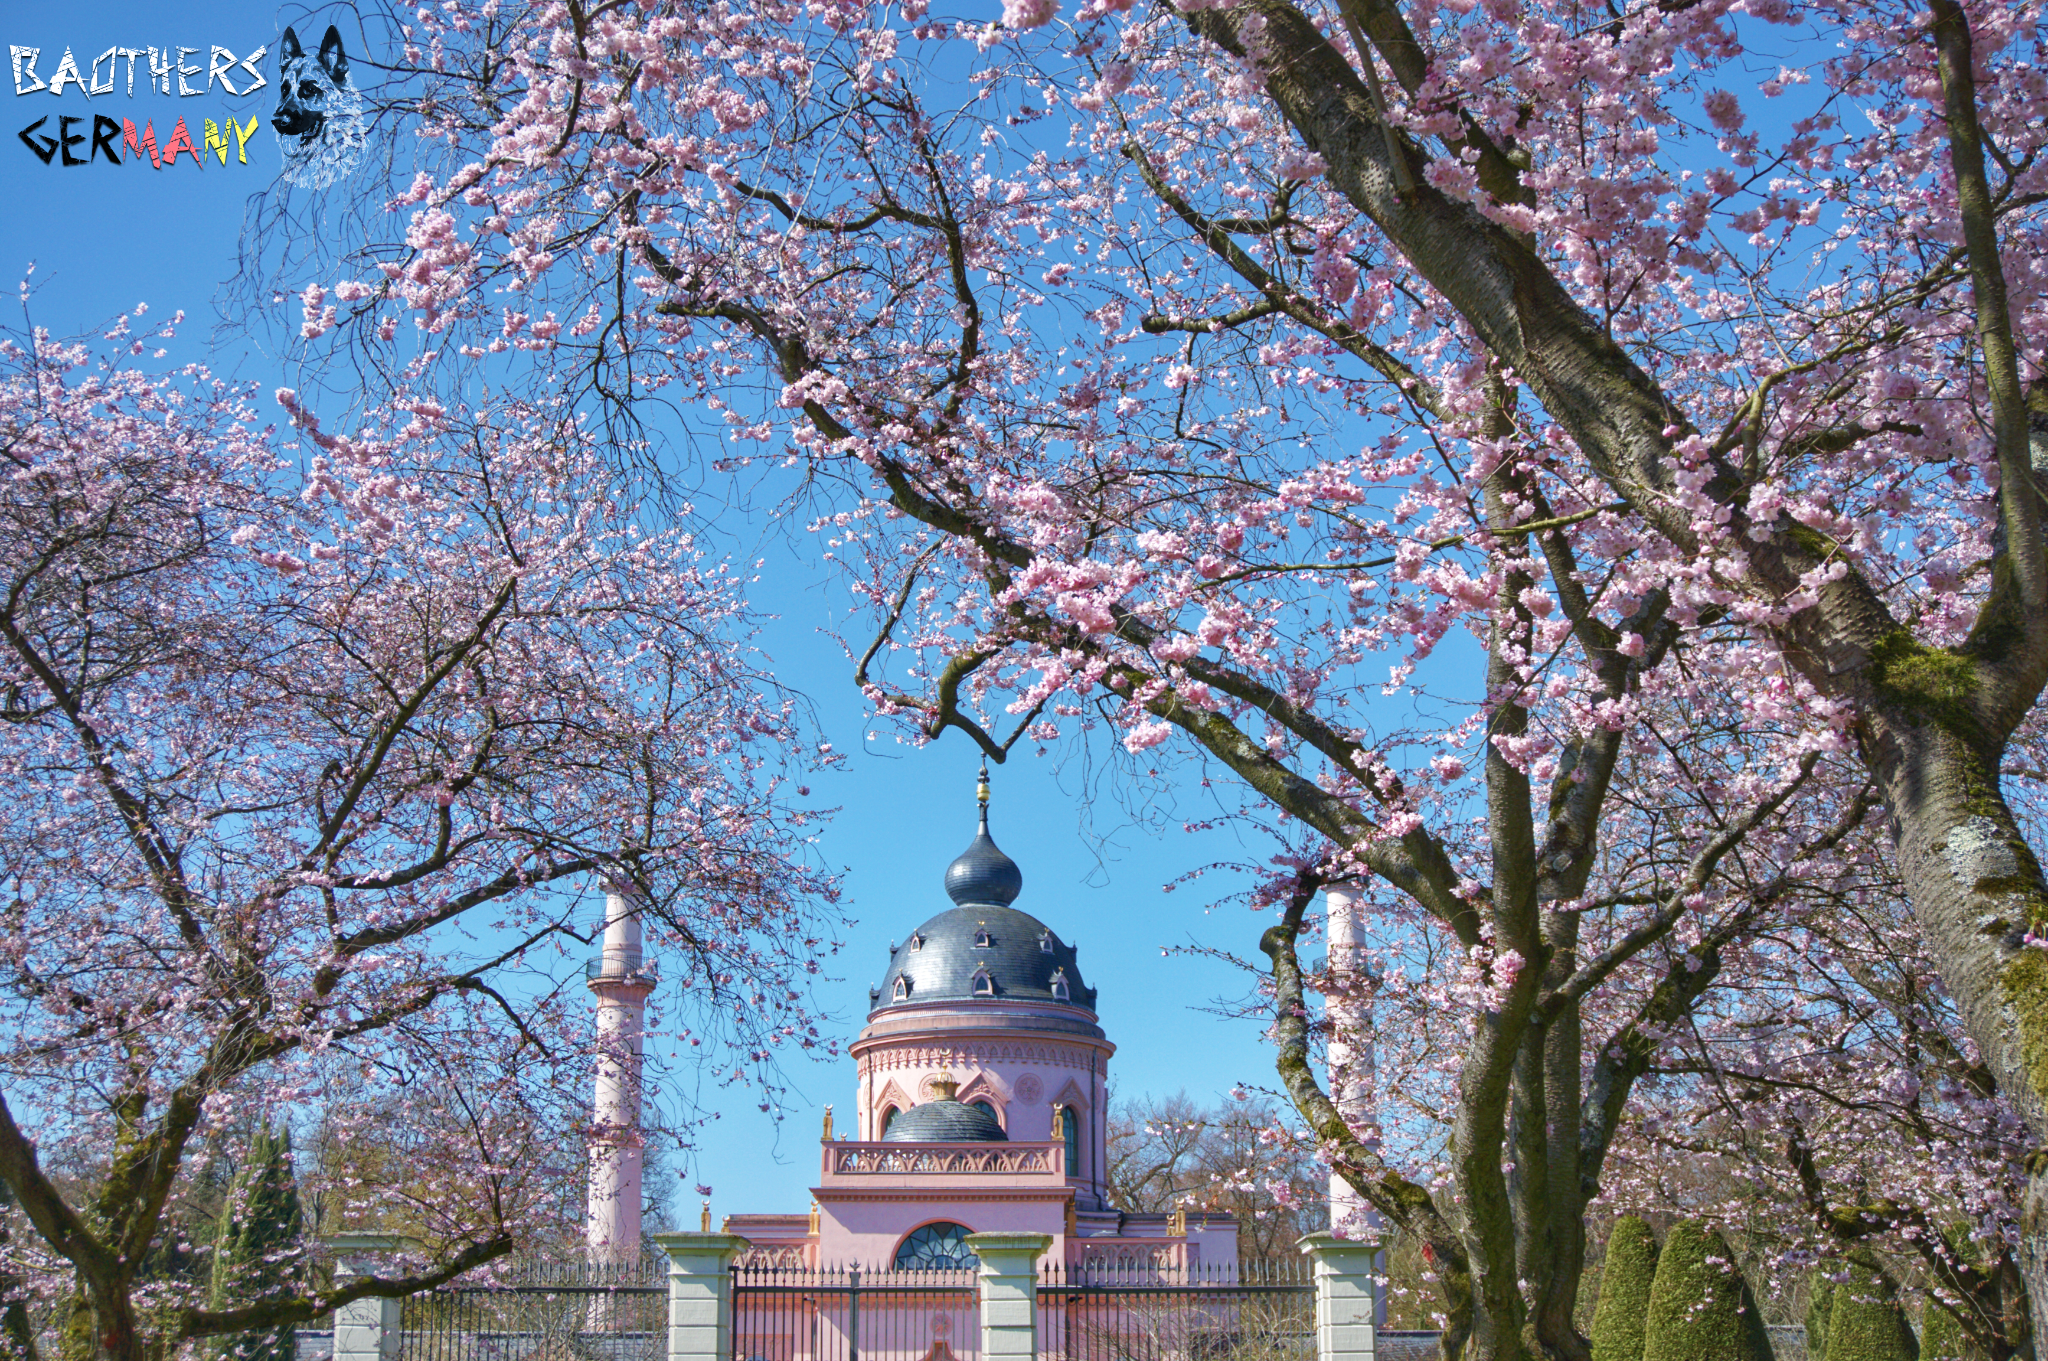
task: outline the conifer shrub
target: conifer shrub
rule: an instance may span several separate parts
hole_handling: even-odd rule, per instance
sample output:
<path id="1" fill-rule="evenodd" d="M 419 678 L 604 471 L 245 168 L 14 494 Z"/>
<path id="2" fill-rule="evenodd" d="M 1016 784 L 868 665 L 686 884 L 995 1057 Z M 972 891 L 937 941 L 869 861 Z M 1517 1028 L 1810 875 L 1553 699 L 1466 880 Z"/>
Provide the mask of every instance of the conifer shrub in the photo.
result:
<path id="1" fill-rule="evenodd" d="M 246 1161 L 231 1184 L 219 1225 L 211 1279 L 213 1304 L 247 1303 L 298 1285 L 299 1269 L 292 1250 L 300 1246 L 305 1226 L 293 1171 L 288 1127 L 274 1132 L 265 1124 L 253 1136 Z M 217 1339 L 221 1361 L 297 1361 L 295 1328 L 286 1326 Z"/>
<path id="2" fill-rule="evenodd" d="M 1872 1258 L 1850 1262 L 1847 1279 L 1836 1284 L 1828 1320 L 1827 1339 L 1827 1361 L 1916 1361 L 1919 1349 L 1899 1302 L 1897 1282 Z"/>
<path id="3" fill-rule="evenodd" d="M 1828 1317 L 1835 1285 L 1824 1270 L 1816 1269 L 1810 1280 L 1809 1302 L 1805 1318 L 1805 1329 L 1807 1348 L 1807 1361 L 1825 1361 Z"/>
<path id="4" fill-rule="evenodd" d="M 1930 1298 L 1924 1307 L 1920 1335 L 1920 1361 L 1973 1361 L 1966 1351 L 1968 1342 L 1955 1316 Z"/>
<path id="5" fill-rule="evenodd" d="M 1681 1222 L 1669 1232 L 1659 1256 L 1650 1294 L 1642 1361 L 1770 1361 L 1773 1355 L 1763 1319 L 1747 1283 L 1738 1270 L 1733 1253 L 1721 1235 L 1692 1222 Z"/>
<path id="6" fill-rule="evenodd" d="M 1615 1222 L 1610 1234 L 1591 1331 L 1592 1361 L 1643 1361 L 1646 1319 L 1659 1250 L 1649 1224 L 1636 1216 L 1625 1216 Z"/>

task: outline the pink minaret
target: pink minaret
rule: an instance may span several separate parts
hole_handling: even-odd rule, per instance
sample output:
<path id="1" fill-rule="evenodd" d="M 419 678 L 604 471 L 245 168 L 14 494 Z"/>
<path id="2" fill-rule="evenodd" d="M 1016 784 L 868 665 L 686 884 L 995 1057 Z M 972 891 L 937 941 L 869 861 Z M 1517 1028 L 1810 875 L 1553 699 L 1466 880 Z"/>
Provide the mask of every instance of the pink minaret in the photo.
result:
<path id="1" fill-rule="evenodd" d="M 1369 964 L 1365 954 L 1367 905 L 1356 884 L 1333 884 L 1326 889 L 1328 957 L 1327 968 L 1333 984 L 1327 1004 L 1330 1027 L 1328 1062 L 1332 1098 L 1346 1122 L 1376 1152 L 1381 1145 L 1375 1102 L 1376 1054 L 1371 1035 L 1371 1006 L 1367 994 Z M 1366 1236 L 1379 1230 L 1382 1218 L 1352 1187 L 1333 1171 L 1329 1179 L 1329 1205 L 1332 1230 L 1347 1236 Z M 1385 1326 L 1384 1279 L 1374 1280 L 1375 1326 Z M 1384 1278 L 1384 1256 L 1375 1258 L 1375 1275 Z"/>
<path id="2" fill-rule="evenodd" d="M 587 1248 L 593 1261 L 611 1263 L 637 1261 L 641 1250 L 643 1143 L 640 1122 L 642 1045 L 646 999 L 656 986 L 656 972 L 643 961 L 638 891 L 628 884 L 609 885 L 601 953 L 586 966 L 587 984 L 597 1000 L 597 1065 L 586 1231 Z"/>

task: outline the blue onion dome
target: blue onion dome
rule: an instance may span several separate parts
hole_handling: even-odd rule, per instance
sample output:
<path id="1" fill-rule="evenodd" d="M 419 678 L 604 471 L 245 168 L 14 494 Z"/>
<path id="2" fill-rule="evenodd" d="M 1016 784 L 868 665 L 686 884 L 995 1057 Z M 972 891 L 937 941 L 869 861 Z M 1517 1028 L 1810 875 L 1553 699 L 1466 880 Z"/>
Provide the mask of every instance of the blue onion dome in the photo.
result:
<path id="1" fill-rule="evenodd" d="M 946 893 L 957 904 L 1007 906 L 1019 897 L 1023 887 L 1021 869 L 990 839 L 985 814 L 974 842 L 947 868 L 944 881 Z"/>
<path id="2" fill-rule="evenodd" d="M 1007 1142 L 1006 1133 L 993 1115 L 980 1107 L 962 1103 L 956 1099 L 957 1085 L 947 1074 L 933 1081 L 934 1100 L 917 1105 L 899 1113 L 890 1121 L 882 1137 L 885 1142 Z"/>
<path id="3" fill-rule="evenodd" d="M 902 945 L 893 945 L 887 974 L 870 992 L 871 1016 L 896 1008 L 932 1003 L 999 1004 L 1006 1001 L 1062 1005 L 1092 1015 L 1096 994 L 1080 977 L 1075 948 L 1061 940 L 1042 921 L 1009 905 L 1022 891 L 1022 872 L 990 839 L 987 828 L 987 788 L 985 766 L 980 787 L 981 816 L 977 838 L 946 872 L 946 887 L 956 906 L 925 921 Z"/>
<path id="4" fill-rule="evenodd" d="M 986 760 L 982 762 L 977 789 L 979 824 L 976 839 L 947 869 L 944 882 L 946 891 L 955 904 L 1009 906 L 1022 892 L 1022 877 L 1020 868 L 996 846 L 989 834 L 988 811 L 990 792 Z"/>

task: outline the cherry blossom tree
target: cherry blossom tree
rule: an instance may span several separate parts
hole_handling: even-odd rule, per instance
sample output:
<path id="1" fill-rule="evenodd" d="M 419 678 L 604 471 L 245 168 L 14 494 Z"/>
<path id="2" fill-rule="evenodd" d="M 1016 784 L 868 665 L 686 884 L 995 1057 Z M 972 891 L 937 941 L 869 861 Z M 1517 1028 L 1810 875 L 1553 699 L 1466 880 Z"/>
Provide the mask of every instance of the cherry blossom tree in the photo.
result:
<path id="1" fill-rule="evenodd" d="M 2048 560 L 2033 469 L 2048 460 L 2039 374 L 2043 104 L 2039 8 L 2022 4 L 1394 0 L 1008 3 L 937 15 L 925 3 L 499 4 L 391 15 L 394 184 L 330 259 L 281 231 L 249 279 L 274 282 L 310 361 L 398 373 L 432 353 L 446 376 L 545 359 L 623 420 L 656 394 L 725 429 L 732 473 L 813 498 L 821 555 L 843 566 L 879 624 L 848 647 L 871 704 L 929 738 L 957 728 L 994 758 L 1067 731 L 1113 731 L 1141 777 L 1183 753 L 1231 776 L 1219 815 L 1265 825 L 1287 850 L 1259 893 L 1283 1082 L 1335 1167 L 1438 1263 L 1449 1356 L 1585 1355 L 1572 1323 L 1589 1202 L 1636 1080 L 1758 934 L 1883 859 L 1912 903 L 1924 951 L 1994 1096 L 2048 1138 L 2047 887 L 2003 767 L 2033 768 L 2030 723 L 2048 665 Z M 1383 930 L 1372 986 L 1432 1017 L 1408 1079 L 1453 1114 L 1433 1154 L 1349 1124 L 1317 1072 L 1316 972 L 1298 956 L 1320 885 L 1362 879 Z M 1484 696 L 1428 694 L 1420 667 L 1462 633 L 1485 647 Z M 2032 1249 L 2048 1183 L 2033 1182 L 2013 1237 L 2036 1307 L 2048 1307 L 2048 1264 Z"/>
<path id="2" fill-rule="evenodd" d="M 1801 908 L 1780 928 L 1745 943 L 1743 960 L 1661 1046 L 1645 1079 L 1654 1086 L 1623 1124 L 1603 1187 L 1602 1209 L 1670 1214 L 1711 1222 L 1752 1251 L 1765 1283 L 1786 1294 L 1816 1269 L 1837 1275 L 1876 1248 L 1901 1265 L 1903 1278 L 1925 1291 L 1927 1310 L 1947 1309 L 1980 1356 L 2033 1356 L 2027 1296 L 2019 1275 L 2019 1214 L 2031 1141 L 2012 1103 L 2003 1099 L 1925 954 L 1925 942 L 1880 857 L 1872 855 L 1863 874 L 1803 889 Z"/>
<path id="3" fill-rule="evenodd" d="M 131 319 L 98 348 L 33 332 L 0 337 L 0 422 L 7 462 L 0 497 L 0 758 L 10 779 L 0 836 L 6 902 L 0 952 L 0 1175 L 19 1210 L 5 1247 L 11 1302 L 54 1302 L 66 1355 L 140 1361 L 196 1339 L 302 1323 L 356 1297 L 405 1295 L 501 1257 L 527 1235 L 583 1147 L 592 1046 L 577 971 L 592 931 L 587 889 L 610 882 L 634 890 L 683 999 L 668 1005 L 669 1033 L 711 1041 L 714 1064 L 747 1071 L 815 1038 L 805 983 L 829 949 L 831 881 L 811 865 L 808 822 L 782 769 L 804 764 L 795 707 L 754 669 L 735 580 L 684 533 L 643 524 L 580 423 L 557 403 L 442 405 L 402 393 L 331 431 L 290 390 L 276 393 L 288 429 L 264 423 L 256 397 L 194 368 L 152 373 Z M 161 1263 L 205 1253 L 210 1236 L 177 1212 L 217 1130 L 319 1111 L 333 1139 L 367 1126 L 402 1165 L 422 1249 L 392 1271 L 318 1290 L 305 1283 L 208 1295 Z M 339 1228 L 376 1223 L 375 1186 L 308 1165 L 299 1181 Z"/>

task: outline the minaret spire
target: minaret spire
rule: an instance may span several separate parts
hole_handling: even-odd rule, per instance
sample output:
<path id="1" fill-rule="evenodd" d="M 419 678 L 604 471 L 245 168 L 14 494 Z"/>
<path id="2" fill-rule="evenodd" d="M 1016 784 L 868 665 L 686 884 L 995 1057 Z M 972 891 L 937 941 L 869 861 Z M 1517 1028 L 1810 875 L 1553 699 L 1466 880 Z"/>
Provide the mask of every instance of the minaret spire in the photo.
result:
<path id="1" fill-rule="evenodd" d="M 988 835 L 988 809 L 990 798 L 990 787 L 986 756 L 981 757 L 977 788 L 977 797 L 979 817 L 978 833 L 983 836 Z"/>

